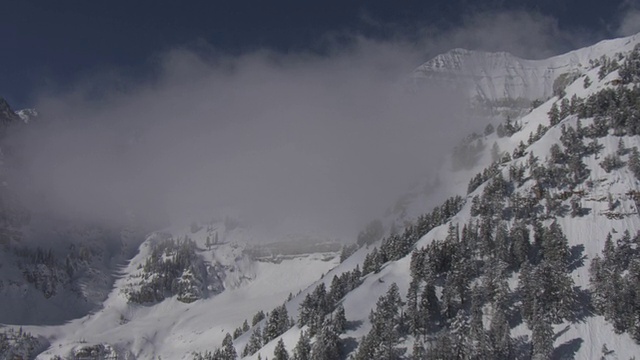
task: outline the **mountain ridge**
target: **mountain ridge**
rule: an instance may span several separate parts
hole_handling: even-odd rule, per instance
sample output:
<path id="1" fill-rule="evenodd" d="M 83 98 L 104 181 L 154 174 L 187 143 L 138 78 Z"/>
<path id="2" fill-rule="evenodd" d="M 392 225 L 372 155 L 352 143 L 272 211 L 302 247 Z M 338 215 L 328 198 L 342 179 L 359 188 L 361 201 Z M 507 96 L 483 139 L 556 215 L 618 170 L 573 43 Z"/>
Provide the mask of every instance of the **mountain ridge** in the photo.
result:
<path id="1" fill-rule="evenodd" d="M 574 72 L 583 73 L 590 66 L 589 62 L 594 61 L 605 55 L 612 55 L 613 53 L 630 51 L 640 40 L 640 33 L 629 37 L 601 41 L 597 44 L 541 60 L 533 60 L 523 59 L 506 52 L 486 52 L 457 48 L 436 56 L 415 69 L 412 74 L 413 81 L 417 84 L 425 81 L 438 83 L 462 89 L 470 98 L 488 101 L 497 101 L 505 98 L 514 100 L 520 98 L 526 99 L 530 101 L 547 99 L 553 95 L 553 84 L 560 75 Z"/>

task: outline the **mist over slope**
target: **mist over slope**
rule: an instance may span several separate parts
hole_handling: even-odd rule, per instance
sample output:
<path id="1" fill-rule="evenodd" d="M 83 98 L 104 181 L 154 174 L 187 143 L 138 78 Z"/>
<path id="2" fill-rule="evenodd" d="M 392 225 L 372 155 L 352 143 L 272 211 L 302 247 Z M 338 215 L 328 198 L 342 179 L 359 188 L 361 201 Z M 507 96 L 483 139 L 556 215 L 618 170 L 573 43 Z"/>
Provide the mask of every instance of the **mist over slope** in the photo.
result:
<path id="1" fill-rule="evenodd" d="M 561 91 L 519 119 L 510 119 L 465 140 L 474 160 L 461 168 L 454 163 L 460 160 L 455 151 L 442 170 L 449 193 L 464 195 L 459 209 L 445 205 L 419 217 L 416 213 L 403 231 L 387 233 L 385 237 L 364 246 L 307 291 L 286 304 L 288 309 L 298 309 L 297 323 L 256 346 L 255 333 L 270 332 L 271 318 L 233 342 L 236 351 L 250 359 L 278 354 L 283 348 L 298 356 L 310 350 L 313 356 L 362 359 L 381 358 L 450 359 L 497 358 L 629 358 L 640 352 L 634 311 L 637 267 L 638 216 L 637 193 L 640 179 L 638 123 L 638 91 L 640 52 L 638 35 L 593 46 L 607 53 L 578 66 L 579 76 L 561 87 Z M 597 53 L 588 47 L 578 52 Z"/>
<path id="2" fill-rule="evenodd" d="M 475 131 L 485 125 L 473 120 L 466 110 L 466 90 L 425 86 L 418 94 L 407 84 L 411 69 L 429 57 L 453 47 L 510 50 L 519 56 L 540 58 L 586 43 L 598 34 L 564 32 L 552 18 L 521 12 L 471 14 L 460 27 L 436 33 L 418 32 L 416 39 L 394 38 L 378 42 L 353 34 L 329 34 L 320 53 L 302 52 L 281 53 L 260 49 L 229 56 L 205 44 L 175 48 L 161 53 L 149 60 L 150 76 L 142 80 L 129 78 L 116 69 L 107 69 L 64 87 L 67 91 L 43 88 L 33 99 L 42 119 L 38 126 L 31 126 L 11 136 L 11 144 L 20 158 L 12 172 L 12 185 L 27 207 L 46 213 L 109 225 L 127 223 L 129 214 L 135 214 L 138 222 L 149 222 L 152 228 L 197 219 L 203 220 L 231 213 L 277 233 L 280 227 L 292 232 L 324 231 L 330 227 L 336 236 L 353 236 L 379 209 L 387 206 L 415 179 L 431 175 L 440 158 L 471 126 Z"/>
<path id="3" fill-rule="evenodd" d="M 112 73 L 90 79 L 65 94 L 42 94 L 34 111 L 15 112 L 0 101 L 1 120 L 11 124 L 2 140 L 0 203 L 0 322 L 8 325 L 0 334 L 1 356 L 46 359 L 59 357 L 209 359 L 233 353 L 252 359 L 294 349 L 300 340 L 319 358 L 560 358 L 629 357 L 638 352 L 635 314 L 637 265 L 638 195 L 638 78 L 637 46 L 640 35 L 608 41 L 543 60 L 524 60 L 516 55 L 457 49 L 441 54 L 410 72 L 422 60 L 423 50 L 404 42 L 376 42 L 360 38 L 322 54 L 251 52 L 236 56 L 179 48 L 159 56 L 154 79 L 136 85 Z M 530 51 L 547 55 L 549 37 L 539 36 L 547 23 L 521 15 L 497 20 L 533 33 Z M 464 30 L 455 31 L 435 43 L 453 39 L 479 40 Z M 483 18 L 472 20 L 475 29 L 505 29 Z M 614 278 L 611 288 L 601 278 Z M 611 304 L 628 304 L 625 310 Z"/>
<path id="4" fill-rule="evenodd" d="M 249 359 L 273 355 L 276 348 L 299 354 L 298 342 L 307 340 L 312 354 L 329 359 L 353 357 L 358 359 L 389 358 L 565 358 L 589 359 L 601 356 L 629 357 L 640 351 L 633 328 L 633 313 L 610 306 L 617 301 L 633 301 L 633 277 L 635 271 L 638 222 L 637 197 L 640 159 L 635 159 L 640 142 L 637 129 L 638 53 L 638 35 L 576 51 L 586 56 L 569 71 L 576 76 L 570 82 L 558 83 L 564 73 L 554 75 L 556 95 L 538 102 L 520 118 L 505 119 L 461 140 L 438 167 L 438 175 L 427 179 L 395 203 L 377 225 L 374 221 L 358 238 L 356 247 L 344 247 L 341 257 L 335 251 L 303 253 L 290 256 L 272 247 L 273 255 L 256 258 L 266 250 L 245 253 L 249 238 L 267 236 L 226 218 L 194 223 L 190 226 L 168 228 L 148 236 L 133 259 L 122 270 L 101 311 L 60 326 L 29 326 L 24 329 L 43 338 L 49 348 L 37 357 L 44 359 L 57 355 L 67 357 L 94 351 L 101 356 L 195 358 L 235 353 Z M 619 288 L 601 290 L 598 271 L 613 271 Z M 592 265 L 597 256 L 609 265 L 614 257 L 626 258 L 617 270 Z M 616 242 L 605 243 L 609 233 Z"/>

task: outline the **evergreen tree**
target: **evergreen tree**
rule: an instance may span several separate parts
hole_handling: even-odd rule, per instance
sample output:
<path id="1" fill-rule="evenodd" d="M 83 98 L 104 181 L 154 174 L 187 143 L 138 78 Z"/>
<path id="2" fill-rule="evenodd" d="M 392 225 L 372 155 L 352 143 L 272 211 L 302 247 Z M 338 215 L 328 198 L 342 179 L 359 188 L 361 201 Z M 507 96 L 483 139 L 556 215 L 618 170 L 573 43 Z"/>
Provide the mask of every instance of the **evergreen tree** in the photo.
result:
<path id="1" fill-rule="evenodd" d="M 636 179 L 640 179 L 640 152 L 639 152 L 637 147 L 633 147 L 629 156 L 628 165 L 630 171 L 635 175 Z"/>
<path id="2" fill-rule="evenodd" d="M 454 344 L 453 337 L 450 333 L 441 333 L 436 339 L 435 343 L 427 349 L 427 354 L 424 359 L 431 360 L 453 360 L 462 359 L 456 348 L 456 344 Z"/>
<path id="3" fill-rule="evenodd" d="M 560 268 L 557 263 L 551 263 L 545 260 L 535 267 L 532 277 L 535 294 L 535 300 L 545 317 L 545 319 L 555 323 L 559 323 L 566 319 L 570 319 L 573 315 L 574 309 L 576 305 L 576 295 L 573 288 L 574 284 L 573 280 L 566 270 L 566 268 Z"/>
<path id="4" fill-rule="evenodd" d="M 341 251 L 340 258 L 340 262 L 342 263 L 358 249 L 358 245 L 357 244 L 353 244 L 351 245 L 343 245 Z"/>
<path id="5" fill-rule="evenodd" d="M 552 126 L 556 125 L 559 123 L 560 119 L 560 112 L 556 103 L 554 102 L 551 107 L 550 111 L 548 113 L 550 124 Z"/>
<path id="6" fill-rule="evenodd" d="M 346 294 L 347 290 L 346 278 L 342 276 L 338 277 L 337 275 L 334 275 L 330 288 L 330 290 L 327 296 L 327 308 L 331 308 Z"/>
<path id="7" fill-rule="evenodd" d="M 251 335 L 247 344 L 243 350 L 242 355 L 244 357 L 251 355 L 261 349 L 263 345 L 262 340 L 262 332 L 259 326 L 254 329 Z"/>
<path id="8" fill-rule="evenodd" d="M 557 264 L 565 271 L 569 261 L 570 254 L 570 250 L 568 245 L 568 241 L 561 228 L 557 222 L 554 222 L 550 225 L 548 230 L 543 232 L 542 249 L 542 257 L 550 263 Z"/>
<path id="9" fill-rule="evenodd" d="M 489 341 L 483 325 L 482 296 L 479 286 L 475 286 L 472 292 L 471 311 L 469 329 L 469 339 L 471 342 L 470 347 L 471 347 L 470 351 L 476 358 L 480 359 L 485 358 L 488 354 Z"/>
<path id="10" fill-rule="evenodd" d="M 553 344 L 554 342 L 553 337 L 554 333 L 550 322 L 545 318 L 542 309 L 536 309 L 531 323 L 530 328 L 532 332 L 532 341 L 531 339 L 532 347 L 532 360 L 545 360 L 550 359 L 554 348 Z M 537 304 L 533 304 L 535 308 L 537 308 Z"/>
<path id="11" fill-rule="evenodd" d="M 502 308 L 496 308 L 492 318 L 489 333 L 489 339 L 491 343 L 492 354 L 494 359 L 509 359 L 513 358 L 513 341 L 510 334 L 510 326 Z"/>
<path id="12" fill-rule="evenodd" d="M 451 276 L 447 276 L 442 290 L 441 301 L 441 306 L 442 316 L 446 319 L 452 319 L 456 314 L 460 305 L 456 301 L 455 288 Z"/>
<path id="13" fill-rule="evenodd" d="M 377 347 L 380 341 L 374 332 L 370 332 L 370 333 L 362 337 L 359 343 L 359 346 L 355 356 L 354 355 L 354 360 L 366 360 L 375 359 Z"/>
<path id="14" fill-rule="evenodd" d="M 321 328 L 320 332 L 316 340 L 312 347 L 311 354 L 311 360 L 332 360 L 340 358 L 340 341 L 339 334 L 330 321 L 326 321 Z"/>
<path id="15" fill-rule="evenodd" d="M 512 260 L 511 251 L 510 252 L 511 244 L 511 240 L 509 239 L 509 235 L 506 223 L 501 221 L 496 228 L 496 232 L 494 240 L 494 253 L 496 258 L 505 263 Z"/>
<path id="16" fill-rule="evenodd" d="M 555 143 L 550 148 L 550 160 L 549 158 L 550 163 L 555 164 L 564 164 L 566 161 L 566 156 L 562 150 L 559 144 Z"/>
<path id="17" fill-rule="evenodd" d="M 627 154 L 627 150 L 625 146 L 624 142 L 621 137 L 617 145 L 616 155 L 621 156 L 623 156 Z"/>
<path id="18" fill-rule="evenodd" d="M 465 311 L 459 311 L 451 322 L 447 336 L 449 337 L 450 350 L 450 354 L 448 354 L 448 358 L 455 359 L 466 359 L 471 358 L 474 350 L 472 341 L 470 335 L 470 329 L 469 318 Z"/>
<path id="19" fill-rule="evenodd" d="M 370 319 L 372 325 L 372 329 L 370 333 L 374 333 L 376 337 L 380 342 L 376 349 L 376 359 L 396 359 L 400 353 L 398 348 L 396 347 L 399 342 L 400 335 L 398 329 L 400 320 L 399 315 L 399 309 L 402 305 L 402 302 L 397 285 L 393 282 L 386 294 L 379 299 L 376 306 L 376 311 L 371 314 Z"/>
<path id="20" fill-rule="evenodd" d="M 375 273 L 379 272 L 383 263 L 377 247 L 375 247 L 372 251 L 366 255 L 363 264 L 362 271 L 363 275 L 371 273 Z"/>
<path id="21" fill-rule="evenodd" d="M 611 154 L 604 157 L 604 158 L 599 164 L 605 171 L 605 172 L 609 173 L 612 171 L 623 167 L 625 164 L 620 158 L 618 154 L 617 153 L 615 154 Z"/>
<path id="22" fill-rule="evenodd" d="M 526 146 L 523 141 L 520 141 L 520 142 L 513 152 L 513 159 L 517 159 L 523 157 L 525 153 L 526 149 Z"/>
<path id="23" fill-rule="evenodd" d="M 484 135 L 487 136 L 491 135 L 495 130 L 493 125 L 490 123 L 488 124 L 487 124 L 484 130 Z"/>
<path id="24" fill-rule="evenodd" d="M 570 200 L 571 210 L 571 216 L 574 217 L 578 217 L 583 215 L 583 209 L 579 198 L 578 197 L 574 197 Z"/>
<path id="25" fill-rule="evenodd" d="M 489 261 L 484 264 L 483 281 L 483 290 L 484 294 L 488 300 L 493 303 L 495 307 L 502 306 L 506 304 L 509 294 L 509 288 L 507 280 L 507 264 L 499 260 L 497 261 Z"/>
<path id="26" fill-rule="evenodd" d="M 604 271 L 602 265 L 602 259 L 597 255 L 591 262 L 589 270 L 590 277 L 590 281 L 592 293 L 592 301 L 595 309 L 602 313 L 604 310 L 606 302 L 606 295 L 604 291 L 607 278 L 604 274 Z"/>
<path id="27" fill-rule="evenodd" d="M 334 313 L 333 320 L 333 325 L 335 329 L 338 333 L 342 333 L 344 332 L 346 328 L 347 320 L 345 314 L 345 310 L 342 304 L 340 304 L 337 308 Z"/>
<path id="28" fill-rule="evenodd" d="M 419 284 L 420 280 L 417 279 L 416 276 L 412 276 L 412 280 L 411 280 L 407 294 L 407 308 L 406 313 L 409 320 L 409 331 L 416 337 L 418 333 L 422 327 L 421 320 L 423 319 L 419 316 L 418 309 L 418 296 Z M 416 257 L 412 255 L 412 261 Z M 415 251 L 413 255 L 417 254 Z"/>
<path id="29" fill-rule="evenodd" d="M 440 316 L 441 310 L 435 287 L 430 281 L 424 287 L 420 299 L 418 316 L 420 329 L 423 331 L 423 334 L 436 330 L 439 326 Z"/>
<path id="30" fill-rule="evenodd" d="M 533 304 L 535 299 L 536 293 L 535 285 L 533 277 L 533 268 L 531 264 L 527 261 L 525 261 L 520 269 L 518 290 L 522 299 L 522 303 L 521 310 L 523 318 L 528 321 L 532 320 L 533 314 Z"/>
<path id="31" fill-rule="evenodd" d="M 265 317 L 265 315 L 263 311 L 261 310 L 253 316 L 252 322 L 252 326 L 254 326 L 264 319 Z"/>
<path id="32" fill-rule="evenodd" d="M 283 341 L 282 338 L 280 338 L 274 350 L 273 360 L 289 360 L 289 355 L 287 351 Z"/>
<path id="33" fill-rule="evenodd" d="M 220 360 L 233 360 L 237 359 L 237 354 L 234 346 L 233 345 L 233 341 L 232 336 L 228 333 L 227 333 L 222 343 L 221 355 Z"/>
<path id="34" fill-rule="evenodd" d="M 316 334 L 324 322 L 325 315 L 332 310 L 328 303 L 327 299 L 328 297 L 324 283 L 320 283 L 314 290 L 313 292 L 307 295 L 301 304 L 299 310 L 299 318 L 298 320 L 300 327 L 307 325 L 309 326 L 310 336 L 312 336 Z"/>
<path id="35" fill-rule="evenodd" d="M 516 222 L 511 229 L 509 236 L 512 240 L 511 252 L 512 256 L 508 262 L 514 269 L 519 269 L 522 263 L 529 259 L 529 256 L 531 252 L 530 233 L 526 226 L 523 222 Z"/>
<path id="36" fill-rule="evenodd" d="M 265 328 L 263 334 L 264 343 L 267 343 L 272 340 L 279 336 L 285 332 L 290 328 L 289 320 L 289 316 L 285 305 L 280 306 L 275 308 L 271 313 L 269 317 Z"/>
<path id="37" fill-rule="evenodd" d="M 293 360 L 311 360 L 311 346 L 309 337 L 307 331 L 302 331 L 293 353 Z"/>

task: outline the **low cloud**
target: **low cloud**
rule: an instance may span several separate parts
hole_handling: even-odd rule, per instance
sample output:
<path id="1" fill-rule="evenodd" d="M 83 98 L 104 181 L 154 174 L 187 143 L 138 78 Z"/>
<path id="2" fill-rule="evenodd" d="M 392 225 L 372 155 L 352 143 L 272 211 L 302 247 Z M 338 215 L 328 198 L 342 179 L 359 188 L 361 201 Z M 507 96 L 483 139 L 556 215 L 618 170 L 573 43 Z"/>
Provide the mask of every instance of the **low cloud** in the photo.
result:
<path id="1" fill-rule="evenodd" d="M 623 3 L 621 10 L 621 14 L 622 14 L 619 26 L 616 32 L 618 36 L 628 36 L 636 34 L 640 32 L 640 1 L 634 0 L 628 0 Z"/>
<path id="2" fill-rule="evenodd" d="M 446 47 L 464 46 L 490 50 L 510 50 L 525 56 L 549 55 L 570 38 L 551 19 L 522 13 L 470 17 L 463 28 L 438 33 L 438 38 L 427 38 L 434 32 L 426 30 L 421 41 L 373 41 L 355 36 L 321 55 L 306 53 L 281 54 L 265 50 L 236 56 L 178 48 L 155 58 L 153 78 L 140 82 L 125 79 L 115 71 L 83 80 L 72 92 L 42 95 L 36 105 L 44 119 L 11 136 L 11 147 L 20 159 L 9 179 L 29 208 L 56 215 L 110 222 L 123 220 L 126 208 L 145 218 L 179 221 L 208 218 L 228 212 L 238 213 L 250 222 L 275 226 L 295 224 L 343 233 L 357 229 L 363 221 L 379 211 L 416 178 L 434 173 L 443 154 L 464 134 L 484 125 L 475 123 L 464 112 L 464 99 L 444 89 L 426 89 L 415 93 L 405 86 L 406 76 L 430 54 Z"/>

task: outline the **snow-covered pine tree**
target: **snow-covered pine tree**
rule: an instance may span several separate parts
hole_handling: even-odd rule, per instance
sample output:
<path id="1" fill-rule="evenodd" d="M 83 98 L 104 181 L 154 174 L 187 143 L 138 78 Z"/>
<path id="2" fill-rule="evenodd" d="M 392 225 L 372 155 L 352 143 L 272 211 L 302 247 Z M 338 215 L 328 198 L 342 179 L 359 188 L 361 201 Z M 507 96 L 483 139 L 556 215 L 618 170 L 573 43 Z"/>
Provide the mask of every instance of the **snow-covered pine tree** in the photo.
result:
<path id="1" fill-rule="evenodd" d="M 303 330 L 300 334 L 300 336 L 295 348 L 294 348 L 292 360 L 311 360 L 311 348 L 310 339 L 307 332 Z"/>
<path id="2" fill-rule="evenodd" d="M 345 310 L 342 304 L 339 304 L 334 312 L 334 314 L 332 318 L 333 325 L 336 331 L 340 333 L 343 333 L 346 329 L 347 321 L 345 313 Z"/>
<path id="3" fill-rule="evenodd" d="M 222 342 L 222 344 L 221 355 L 220 360 L 233 360 L 237 359 L 237 354 L 234 346 L 233 345 L 233 341 L 232 337 L 228 332 Z"/>
<path id="4" fill-rule="evenodd" d="M 247 344 L 242 352 L 242 356 L 245 357 L 253 354 L 262 348 L 263 343 L 262 340 L 262 332 L 260 326 L 257 326 L 252 333 Z"/>
<path id="5" fill-rule="evenodd" d="M 322 326 L 320 330 L 315 343 L 313 344 L 311 352 L 311 360 L 330 360 L 339 359 L 341 355 L 341 341 L 339 337 L 340 332 L 337 332 L 333 324 L 329 319 Z"/>
<path id="6" fill-rule="evenodd" d="M 287 351 L 283 341 L 282 338 L 280 338 L 274 350 L 273 359 L 274 360 L 289 360 L 289 355 Z"/>

